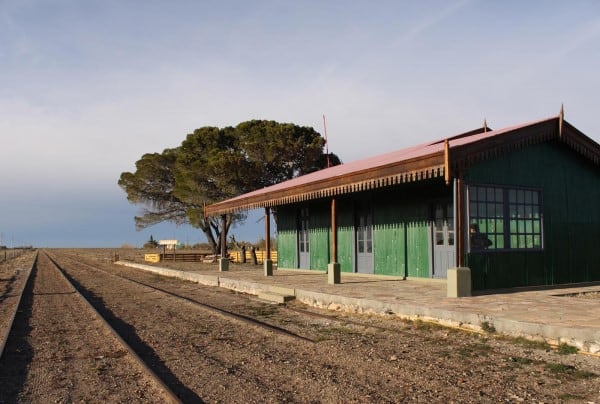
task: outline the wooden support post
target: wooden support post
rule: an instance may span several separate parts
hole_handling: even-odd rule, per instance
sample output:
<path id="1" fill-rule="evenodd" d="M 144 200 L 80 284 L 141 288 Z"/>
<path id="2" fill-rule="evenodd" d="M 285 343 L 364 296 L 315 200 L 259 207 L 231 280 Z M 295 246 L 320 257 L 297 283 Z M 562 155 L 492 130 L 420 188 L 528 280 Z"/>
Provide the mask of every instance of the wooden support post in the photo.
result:
<path id="1" fill-rule="evenodd" d="M 227 256 L 227 250 L 226 233 L 227 217 L 224 213 L 222 216 L 221 214 L 221 231 L 220 235 L 221 241 L 221 257 L 223 258 Z"/>
<path id="2" fill-rule="evenodd" d="M 265 206 L 265 241 L 266 255 L 263 263 L 264 267 L 264 272 L 265 276 L 273 276 L 273 264 L 271 259 L 271 255 L 270 236 L 271 238 L 270 229 L 270 208 Z"/>
<path id="3" fill-rule="evenodd" d="M 458 255 L 457 260 L 458 261 L 457 266 L 462 268 L 464 265 L 464 259 L 465 251 L 464 244 L 466 236 L 464 230 L 464 215 L 465 211 L 464 206 L 464 202 L 463 183 L 462 178 L 458 177 L 457 179 L 456 186 L 456 227 L 457 255 Z"/>
<path id="4" fill-rule="evenodd" d="M 449 142 L 447 138 L 444 143 L 444 164 L 445 174 L 444 172 L 446 186 L 447 185 L 449 185 L 451 177 L 450 176 L 450 162 L 449 157 L 450 159 L 449 152 Z"/>
<path id="5" fill-rule="evenodd" d="M 337 230 L 337 221 L 336 200 L 332 198 L 331 209 L 331 220 L 332 242 L 332 254 L 331 258 L 333 263 L 338 263 L 338 253 Z"/>
<path id="6" fill-rule="evenodd" d="M 339 284 L 341 281 L 341 268 L 338 262 L 338 256 L 337 233 L 337 212 L 336 199 L 332 197 L 331 206 L 331 249 L 331 261 L 328 265 L 328 284 Z"/>
<path id="7" fill-rule="evenodd" d="M 226 229 L 227 227 L 227 218 L 226 214 L 221 214 L 221 232 L 220 236 L 221 248 L 221 257 L 219 260 L 219 271 L 228 271 L 229 263 L 227 251 Z"/>
<path id="8" fill-rule="evenodd" d="M 266 259 L 270 260 L 271 259 L 271 255 L 270 248 L 271 248 L 270 243 L 270 209 L 269 207 L 265 207 L 265 241 L 266 255 Z"/>

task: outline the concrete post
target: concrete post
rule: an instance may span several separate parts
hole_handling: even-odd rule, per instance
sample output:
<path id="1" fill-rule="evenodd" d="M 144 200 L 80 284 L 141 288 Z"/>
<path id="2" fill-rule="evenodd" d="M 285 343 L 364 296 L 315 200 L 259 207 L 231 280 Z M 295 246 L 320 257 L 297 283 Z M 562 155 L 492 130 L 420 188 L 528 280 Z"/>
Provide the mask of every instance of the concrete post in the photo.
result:
<path id="1" fill-rule="evenodd" d="M 457 267 L 455 268 L 448 269 L 447 274 L 447 297 L 454 298 L 471 296 L 472 289 L 471 284 L 471 277 L 470 268 L 466 267 Z"/>
<path id="2" fill-rule="evenodd" d="M 218 263 L 219 261 L 219 272 L 223 272 L 228 271 L 229 265 L 229 260 L 226 258 L 219 258 Z"/>
<path id="3" fill-rule="evenodd" d="M 327 270 L 328 278 L 328 284 L 340 284 L 341 282 L 341 268 L 339 263 L 329 263 L 328 266 L 328 272 Z"/>
<path id="4" fill-rule="evenodd" d="M 273 276 L 273 261 L 270 259 L 265 259 L 263 264 L 264 266 L 264 275 L 267 276 Z"/>

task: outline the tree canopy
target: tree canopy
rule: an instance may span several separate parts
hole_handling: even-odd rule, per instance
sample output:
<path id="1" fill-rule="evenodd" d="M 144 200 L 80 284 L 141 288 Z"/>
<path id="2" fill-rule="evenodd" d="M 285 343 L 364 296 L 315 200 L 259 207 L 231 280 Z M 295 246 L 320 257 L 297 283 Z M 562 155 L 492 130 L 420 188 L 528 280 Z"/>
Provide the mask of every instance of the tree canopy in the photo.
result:
<path id="1" fill-rule="evenodd" d="M 163 221 L 170 221 L 178 224 L 187 223 L 202 230 L 215 253 L 220 250 L 220 235 L 223 230 L 227 233 L 232 224 L 245 220 L 245 214 L 229 215 L 224 230 L 216 218 L 204 218 L 204 206 L 327 167 L 327 155 L 322 151 L 326 141 L 312 128 L 264 120 L 253 120 L 241 123 L 234 127 L 205 127 L 197 129 L 186 137 L 179 147 L 165 150 L 161 153 L 144 154 L 136 163 L 136 172 L 122 172 L 118 185 L 125 191 L 130 202 L 142 206 L 142 216 L 135 216 L 136 228 L 141 229 Z M 330 154 L 329 159 L 332 165 L 341 164 L 336 154 Z"/>

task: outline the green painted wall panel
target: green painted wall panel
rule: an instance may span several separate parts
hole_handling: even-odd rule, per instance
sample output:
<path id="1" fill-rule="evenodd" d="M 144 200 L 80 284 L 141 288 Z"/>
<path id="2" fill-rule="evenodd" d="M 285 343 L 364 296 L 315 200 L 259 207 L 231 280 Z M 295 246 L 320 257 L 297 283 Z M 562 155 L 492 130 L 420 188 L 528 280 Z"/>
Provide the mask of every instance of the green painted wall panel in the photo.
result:
<path id="1" fill-rule="evenodd" d="M 408 277 L 429 277 L 429 258 L 428 239 L 430 234 L 427 221 L 415 221 L 407 223 L 407 255 Z"/>
<path id="2" fill-rule="evenodd" d="M 385 192 L 378 192 L 373 204 L 374 220 L 375 224 L 374 237 L 375 273 L 385 275 L 420 277 L 430 277 L 429 240 L 430 236 L 429 221 L 429 202 L 421 200 L 418 192 L 411 193 L 396 190 Z"/>
<path id="3" fill-rule="evenodd" d="M 291 269 L 292 268 L 298 268 L 297 255 L 297 232 L 296 209 L 288 206 L 283 207 L 278 207 L 276 212 L 277 230 L 278 267 Z"/>
<path id="4" fill-rule="evenodd" d="M 330 205 L 322 204 L 311 204 L 309 208 L 310 220 L 310 268 L 318 270 L 327 270 L 327 266 L 329 262 L 330 252 L 330 236 L 331 232 L 330 221 Z"/>
<path id="5" fill-rule="evenodd" d="M 350 273 L 354 271 L 354 229 L 353 208 L 353 204 L 351 200 L 337 200 L 338 216 L 337 214 L 338 230 L 337 234 L 338 242 L 338 260 L 342 272 L 348 272 Z"/>
<path id="6" fill-rule="evenodd" d="M 406 267 L 405 254 L 405 224 L 401 214 L 401 210 L 392 204 L 383 202 L 374 205 L 374 248 L 375 274 L 399 276 L 404 276 Z"/>
<path id="7" fill-rule="evenodd" d="M 472 168 L 466 177 L 467 182 L 542 188 L 544 248 L 542 252 L 524 251 L 492 252 L 484 254 L 467 254 L 466 263 L 472 269 L 473 289 L 488 289 L 508 287 L 580 282 L 600 280 L 600 232 L 600 168 L 587 160 L 563 144 L 556 142 L 550 142 L 522 149 L 482 163 Z"/>

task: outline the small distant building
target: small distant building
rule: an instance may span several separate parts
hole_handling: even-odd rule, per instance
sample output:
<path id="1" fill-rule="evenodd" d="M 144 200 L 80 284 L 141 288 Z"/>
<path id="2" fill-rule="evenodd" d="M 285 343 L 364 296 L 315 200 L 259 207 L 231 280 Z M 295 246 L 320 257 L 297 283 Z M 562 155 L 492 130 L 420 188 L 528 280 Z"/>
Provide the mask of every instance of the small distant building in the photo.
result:
<path id="1" fill-rule="evenodd" d="M 160 245 L 158 246 L 163 246 L 164 249 L 169 250 L 175 250 L 178 244 L 178 240 L 159 240 L 158 244 Z"/>
<path id="2" fill-rule="evenodd" d="M 564 120 L 562 110 L 559 116 L 493 131 L 485 125 L 475 130 L 382 155 L 325 169 L 208 206 L 206 215 L 222 215 L 255 208 L 276 209 L 278 268 L 325 270 L 331 262 L 339 263 L 342 272 L 397 276 L 411 278 L 446 278 L 447 270 L 454 267 L 470 267 L 473 290 L 600 281 L 600 145 Z"/>

